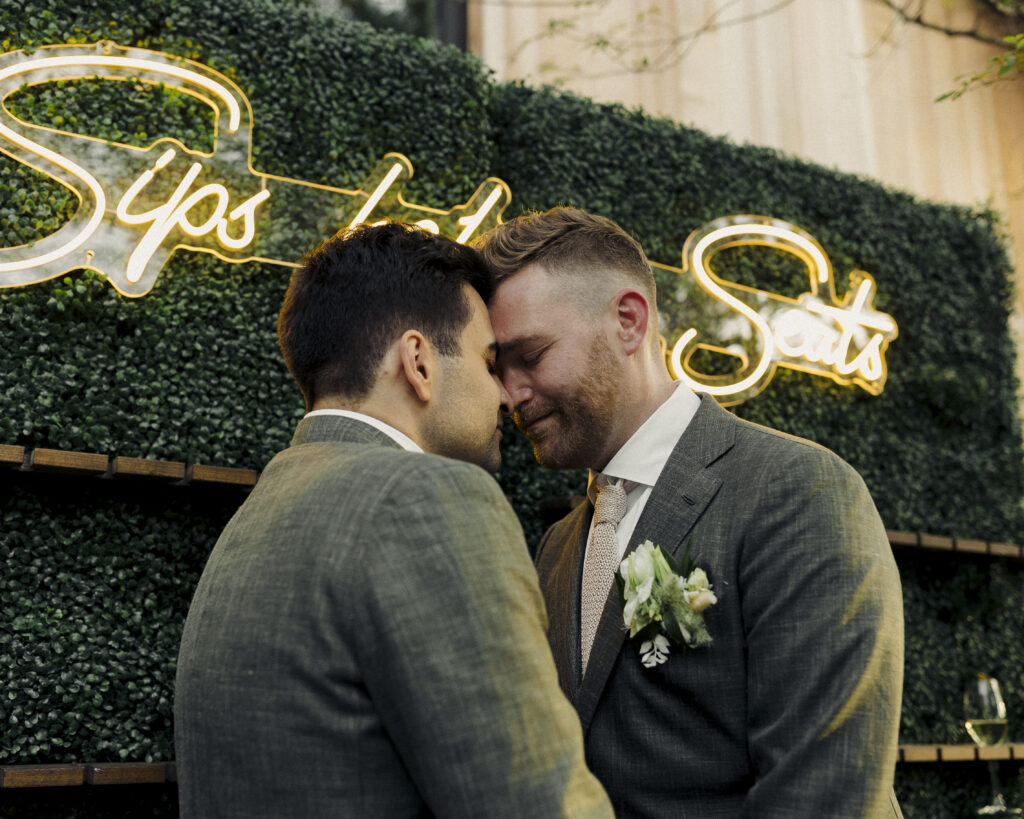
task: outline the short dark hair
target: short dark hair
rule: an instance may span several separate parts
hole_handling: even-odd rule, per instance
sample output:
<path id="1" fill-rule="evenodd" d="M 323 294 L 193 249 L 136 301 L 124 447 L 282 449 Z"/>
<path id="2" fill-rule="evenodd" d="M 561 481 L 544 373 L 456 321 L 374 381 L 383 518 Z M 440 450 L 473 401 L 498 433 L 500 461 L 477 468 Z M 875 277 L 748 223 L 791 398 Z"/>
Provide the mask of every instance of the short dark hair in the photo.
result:
<path id="1" fill-rule="evenodd" d="M 529 212 L 491 229 L 473 243 L 493 270 L 499 283 L 529 264 L 540 263 L 552 274 L 592 276 L 596 270 L 605 269 L 623 274 L 639 285 L 653 305 L 656 293 L 653 273 L 649 262 L 639 242 L 616 223 L 606 218 L 571 207 L 557 207 L 544 212 Z"/>
<path id="2" fill-rule="evenodd" d="M 459 338 L 470 317 L 470 306 L 462 287 L 469 284 L 486 303 L 494 289 L 494 276 L 477 251 L 442 236 L 399 223 L 389 222 L 378 225 L 363 225 L 335 235 L 304 256 L 289 283 L 278 321 L 278 340 L 286 363 L 310 409 L 319 396 L 338 395 L 354 401 L 366 396 L 373 387 L 379 366 L 389 346 L 407 329 L 419 329 L 444 356 L 459 354 Z"/>

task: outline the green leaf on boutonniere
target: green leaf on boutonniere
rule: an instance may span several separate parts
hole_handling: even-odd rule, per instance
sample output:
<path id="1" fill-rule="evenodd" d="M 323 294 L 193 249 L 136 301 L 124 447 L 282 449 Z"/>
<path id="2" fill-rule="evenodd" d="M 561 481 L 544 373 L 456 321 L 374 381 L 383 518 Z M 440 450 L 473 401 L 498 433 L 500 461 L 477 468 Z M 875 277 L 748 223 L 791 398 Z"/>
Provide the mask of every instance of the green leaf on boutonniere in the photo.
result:
<path id="1" fill-rule="evenodd" d="M 664 630 L 670 637 L 679 643 L 684 645 L 690 642 L 684 636 L 682 629 L 675 615 L 670 609 L 666 609 L 663 613 Z"/>
<path id="2" fill-rule="evenodd" d="M 635 638 L 639 643 L 648 640 L 653 640 L 656 635 L 660 632 L 660 623 L 657 621 L 652 621 L 643 628 L 639 630 L 635 636 Z"/>
<path id="3" fill-rule="evenodd" d="M 660 550 L 665 561 L 675 575 L 686 576 L 682 571 L 680 565 L 670 552 L 666 550 Z M 684 548 L 684 553 L 682 559 L 684 563 L 689 559 L 689 550 L 690 544 L 689 540 Z"/>
<path id="4" fill-rule="evenodd" d="M 684 547 L 683 552 L 677 563 L 673 557 L 667 553 L 664 553 L 667 560 L 675 573 L 686 579 L 697 566 L 697 562 L 692 553 L 692 536 L 687 541 Z"/>

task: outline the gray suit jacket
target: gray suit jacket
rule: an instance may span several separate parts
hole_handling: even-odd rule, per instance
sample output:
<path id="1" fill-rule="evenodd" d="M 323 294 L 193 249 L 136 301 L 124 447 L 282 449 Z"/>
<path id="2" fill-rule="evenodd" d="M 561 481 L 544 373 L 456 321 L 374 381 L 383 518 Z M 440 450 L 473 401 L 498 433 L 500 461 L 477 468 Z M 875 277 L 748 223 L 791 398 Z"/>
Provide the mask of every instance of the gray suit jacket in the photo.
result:
<path id="1" fill-rule="evenodd" d="M 704 395 L 697 414 L 678 441 L 632 535 L 629 549 L 648 539 L 679 556 L 688 539 L 719 600 L 704 615 L 713 644 L 694 651 L 674 646 L 667 663 L 646 670 L 623 627 L 621 593 L 612 587 L 583 679 L 580 674 L 579 605 L 581 567 L 593 507 L 585 502 L 546 533 L 535 557 L 550 618 L 549 636 L 563 688 L 575 706 L 583 723 L 588 764 L 605 786 L 619 817 L 787 817 L 900 817 L 892 790 L 903 670 L 903 620 L 900 581 L 885 531 L 863 481 L 851 467 L 823 447 L 737 419 Z"/>
<path id="2" fill-rule="evenodd" d="M 490 816 L 612 816 L 606 796 L 584 765 L 580 727 L 574 710 L 558 689 L 557 674 L 544 635 L 546 620 L 535 574 L 517 521 L 493 479 L 474 465 L 407 451 L 367 424 L 334 416 L 305 419 L 298 427 L 292 446 L 273 459 L 215 546 L 199 582 L 184 629 L 178 663 L 175 704 L 175 734 L 181 817 L 211 818 Z"/>

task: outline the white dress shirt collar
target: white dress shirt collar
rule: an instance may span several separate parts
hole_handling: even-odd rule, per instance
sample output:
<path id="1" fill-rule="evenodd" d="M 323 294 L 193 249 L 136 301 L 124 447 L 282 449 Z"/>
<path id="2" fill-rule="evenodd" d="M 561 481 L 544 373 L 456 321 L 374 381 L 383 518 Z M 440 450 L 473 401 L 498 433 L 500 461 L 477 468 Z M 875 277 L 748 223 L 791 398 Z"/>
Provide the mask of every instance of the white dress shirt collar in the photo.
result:
<path id="1" fill-rule="evenodd" d="M 648 487 L 654 486 L 681 434 L 691 421 L 699 406 L 700 400 L 694 392 L 680 382 L 665 402 L 644 422 L 613 457 L 600 474 L 591 470 L 588 486 L 601 476 L 620 478 L 631 483 Z"/>
<path id="2" fill-rule="evenodd" d="M 423 449 L 413 440 L 397 429 L 375 417 L 354 411 L 338 409 L 322 409 L 309 412 L 303 418 L 307 418 L 326 415 L 333 415 L 353 419 L 367 424 L 379 430 L 397 443 L 405 450 L 422 453 Z"/>

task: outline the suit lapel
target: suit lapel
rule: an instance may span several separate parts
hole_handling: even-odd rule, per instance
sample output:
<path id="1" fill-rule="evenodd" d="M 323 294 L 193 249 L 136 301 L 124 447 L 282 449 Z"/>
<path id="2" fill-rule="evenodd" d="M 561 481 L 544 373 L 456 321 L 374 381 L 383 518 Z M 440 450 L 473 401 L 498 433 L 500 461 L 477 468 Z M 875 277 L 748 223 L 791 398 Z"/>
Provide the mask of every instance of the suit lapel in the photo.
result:
<path id="1" fill-rule="evenodd" d="M 697 521 L 721 486 L 721 479 L 707 474 L 707 468 L 731 447 L 735 436 L 735 418 L 706 395 L 702 395 L 698 411 L 677 442 L 647 502 L 630 539 L 627 555 L 648 539 L 673 554 L 678 553 Z M 574 703 L 586 733 L 611 671 L 622 649 L 627 633 L 622 617 L 622 600 L 617 585 L 613 583 L 600 620 L 585 675 Z M 579 593 L 577 584 L 575 631 L 579 632 Z"/>
<path id="2" fill-rule="evenodd" d="M 538 561 L 538 568 L 549 618 L 549 642 L 558 668 L 560 687 L 574 705 L 580 685 L 581 671 L 580 648 L 580 586 L 583 560 L 592 511 L 590 502 L 582 502 L 551 534 Z"/>

